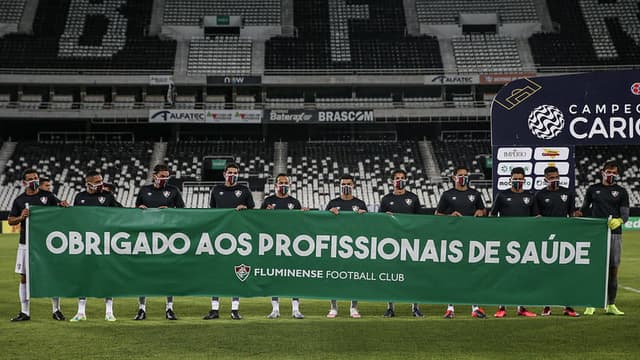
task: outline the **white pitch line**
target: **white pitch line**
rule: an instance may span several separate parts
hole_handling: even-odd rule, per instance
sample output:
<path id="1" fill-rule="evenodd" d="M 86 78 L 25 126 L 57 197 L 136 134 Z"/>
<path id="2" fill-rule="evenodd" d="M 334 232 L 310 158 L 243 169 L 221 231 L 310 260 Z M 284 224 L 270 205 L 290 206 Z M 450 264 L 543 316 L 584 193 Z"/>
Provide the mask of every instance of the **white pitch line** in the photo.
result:
<path id="1" fill-rule="evenodd" d="M 633 292 L 640 294 L 640 290 L 638 289 L 637 289 L 630 287 L 625 286 L 621 286 L 623 289 Z"/>

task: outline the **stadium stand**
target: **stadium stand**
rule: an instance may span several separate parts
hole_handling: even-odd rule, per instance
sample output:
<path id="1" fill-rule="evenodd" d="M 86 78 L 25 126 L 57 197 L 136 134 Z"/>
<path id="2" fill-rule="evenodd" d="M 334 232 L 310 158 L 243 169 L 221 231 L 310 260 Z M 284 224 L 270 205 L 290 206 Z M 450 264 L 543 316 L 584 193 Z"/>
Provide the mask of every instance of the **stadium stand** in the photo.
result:
<path id="1" fill-rule="evenodd" d="M 519 23 L 534 22 L 538 21 L 534 0 L 507 0 L 489 1 L 445 0 L 416 0 L 416 8 L 419 22 L 427 24 L 457 24 L 460 13 L 497 13 L 502 23 Z"/>
<path id="2" fill-rule="evenodd" d="M 188 75 L 208 74 L 212 75 L 216 74 L 223 75 L 246 75 L 251 74 L 252 42 L 250 39 L 243 39 L 236 35 L 215 35 L 217 36 L 196 37 L 192 38 L 189 44 Z"/>
<path id="3" fill-rule="evenodd" d="M 13 23 L 17 24 L 20 20 L 23 13 L 26 0 L 0 0 L 0 23 L 10 24 Z"/>
<path id="4" fill-rule="evenodd" d="M 560 1 L 548 0 L 546 3 L 557 31 L 545 33 L 534 34 L 529 40 L 534 59 L 540 71 L 555 71 L 554 67 L 596 66 L 609 65 L 624 65 L 637 64 L 637 60 L 640 55 L 640 25 L 638 4 L 634 1 L 619 1 L 609 2 L 594 0 L 570 0 Z"/>
<path id="5" fill-rule="evenodd" d="M 484 33 L 486 34 L 475 34 L 452 38 L 453 49 L 457 68 L 460 73 L 489 73 L 493 72 L 516 73 L 524 72 L 517 45 L 514 39 L 506 36 Z"/>
<path id="6" fill-rule="evenodd" d="M 189 26 L 200 25 L 202 20 L 203 16 L 216 16 L 221 15 L 234 16 L 242 16 L 244 26 L 277 25 L 281 23 L 281 0 L 245 0 L 241 1 L 229 0 L 192 0 L 188 1 L 174 0 L 166 0 L 164 11 L 164 25 L 176 25 Z"/>
<path id="7" fill-rule="evenodd" d="M 176 45 L 174 40 L 164 40 L 146 35 L 150 21 L 153 0 L 114 0 L 95 3 L 89 1 L 51 0 L 39 0 L 33 27 L 33 34 L 8 34 L 0 39 L 0 64 L 6 68 L 23 68 L 62 69 L 77 72 L 87 69 L 137 69 L 141 74 L 147 71 L 173 69 Z"/>
<path id="8" fill-rule="evenodd" d="M 265 43 L 265 66 L 266 70 L 283 69 L 311 70 L 316 69 L 433 69 L 435 73 L 440 73 L 443 66 L 437 39 L 431 36 L 408 36 L 405 31 L 406 25 L 402 0 L 373 0 L 363 4 L 348 3 L 343 0 L 294 0 L 294 25 L 297 30 L 297 37 L 275 36 Z"/>
<path id="9" fill-rule="evenodd" d="M 46 143 L 22 142 L 18 143 L 13 156 L 7 163 L 5 171 L 0 177 L 1 200 L 0 209 L 9 210 L 14 197 L 22 191 L 20 182 L 22 173 L 25 169 L 36 168 L 43 176 L 47 176 L 54 180 L 54 192 L 61 198 L 72 202 L 75 194 L 85 189 L 84 175 L 88 169 L 98 169 L 103 175 L 105 182 L 117 184 L 116 198 L 125 206 L 130 207 L 134 206 L 137 189 L 144 184 L 147 174 L 152 146 L 149 142 L 138 141 L 134 143 Z"/>
<path id="10" fill-rule="evenodd" d="M 329 201 L 339 195 L 338 181 L 341 175 L 346 174 L 354 175 L 356 182 L 355 196 L 360 198 L 369 206 L 371 211 L 375 211 L 380 200 L 390 189 L 388 178 L 393 169 L 402 167 L 409 173 L 410 189 L 416 192 L 423 204 L 431 203 L 422 190 L 426 190 L 427 186 L 423 175 L 422 162 L 416 141 L 382 142 L 290 142 L 288 146 L 289 154 L 287 161 L 287 168 L 292 180 L 292 194 L 299 199 L 301 203 L 311 208 L 323 209 Z M 273 191 L 269 187 L 265 193 Z"/>

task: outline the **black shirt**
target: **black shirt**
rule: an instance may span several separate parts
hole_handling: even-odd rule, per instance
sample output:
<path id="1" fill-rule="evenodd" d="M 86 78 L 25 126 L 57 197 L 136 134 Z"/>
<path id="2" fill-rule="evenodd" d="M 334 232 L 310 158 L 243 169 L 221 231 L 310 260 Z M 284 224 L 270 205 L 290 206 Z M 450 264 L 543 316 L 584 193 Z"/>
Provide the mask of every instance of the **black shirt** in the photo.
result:
<path id="1" fill-rule="evenodd" d="M 149 208 L 157 208 L 163 206 L 171 208 L 184 208 L 185 204 L 181 194 L 177 187 L 168 184 L 163 188 L 157 188 L 152 185 L 146 185 L 141 187 L 135 202 L 136 207 L 143 205 Z"/>
<path id="2" fill-rule="evenodd" d="M 266 209 L 268 205 L 272 205 L 274 210 L 286 210 L 301 209 L 301 205 L 299 201 L 293 197 L 289 196 L 282 198 L 276 196 L 276 195 L 272 195 L 265 198 L 261 206 L 261 209 Z"/>
<path id="3" fill-rule="evenodd" d="M 537 192 L 534 196 L 538 212 L 537 215 L 552 217 L 571 217 L 575 209 L 575 194 L 567 188 L 561 187 L 556 190 L 552 191 L 547 188 L 544 188 Z"/>
<path id="4" fill-rule="evenodd" d="M 415 214 L 419 213 L 421 205 L 419 199 L 417 195 L 409 191 L 405 191 L 405 193 L 401 195 L 397 195 L 392 192 L 387 194 L 382 198 L 380 203 L 379 212 L 385 212 L 389 211 L 393 213 L 402 213 Z"/>
<path id="5" fill-rule="evenodd" d="M 495 216 L 499 214 L 501 216 L 533 216 L 537 214 L 537 206 L 534 200 L 534 196 L 532 192 L 527 190 L 518 193 L 508 189 L 499 192 L 495 199 L 491 211 L 491 215 Z"/>
<path id="6" fill-rule="evenodd" d="M 619 185 L 615 184 L 610 186 L 606 186 L 601 183 L 598 183 L 590 186 L 587 190 L 582 208 L 584 213 L 589 207 L 591 210 L 592 217 L 599 218 L 607 218 L 611 216 L 614 218 L 621 218 L 621 207 L 629 207 L 629 197 L 627 191 Z M 612 233 L 622 233 L 622 227 L 612 230 Z"/>
<path id="7" fill-rule="evenodd" d="M 480 193 L 476 190 L 472 188 L 468 188 L 464 191 L 462 191 L 452 188 L 443 193 L 440 199 L 436 210 L 441 213 L 450 214 L 457 211 L 464 216 L 473 216 L 476 210 L 484 210 L 485 206 Z"/>
<path id="8" fill-rule="evenodd" d="M 98 192 L 91 194 L 85 190 L 77 194 L 75 197 L 73 205 L 76 206 L 93 206 L 116 207 L 123 207 L 115 198 L 112 193 L 108 192 Z"/>
<path id="9" fill-rule="evenodd" d="M 244 205 L 249 209 L 253 209 L 255 205 L 251 192 L 246 186 L 238 184 L 230 187 L 220 184 L 212 189 L 210 196 L 210 208 L 235 208 L 239 205 Z"/>
<path id="10" fill-rule="evenodd" d="M 344 200 L 339 197 L 331 200 L 326 206 L 326 210 L 330 210 L 332 208 L 338 208 L 338 210 L 351 211 L 356 212 L 361 209 L 367 211 L 366 204 L 361 200 L 355 197 L 350 200 Z"/>
<path id="11" fill-rule="evenodd" d="M 21 216 L 22 210 L 26 208 L 27 204 L 30 206 L 57 206 L 61 201 L 51 192 L 43 190 L 40 190 L 33 195 L 27 195 L 25 191 L 17 197 L 13 202 L 12 208 L 9 215 L 11 217 L 17 217 Z M 25 235 L 26 229 L 26 219 L 21 222 L 19 244 L 26 244 L 26 239 Z"/>

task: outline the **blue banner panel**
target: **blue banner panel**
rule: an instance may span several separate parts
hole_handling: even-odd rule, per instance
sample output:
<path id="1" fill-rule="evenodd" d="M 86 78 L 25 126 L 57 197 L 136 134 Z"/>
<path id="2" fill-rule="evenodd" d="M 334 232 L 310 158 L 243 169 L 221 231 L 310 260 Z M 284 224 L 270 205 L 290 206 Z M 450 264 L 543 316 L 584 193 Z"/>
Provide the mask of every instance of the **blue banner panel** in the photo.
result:
<path id="1" fill-rule="evenodd" d="M 497 146 L 520 146 L 524 145 L 539 146 L 603 145 L 636 144 L 640 143 L 640 70 L 626 70 L 624 71 L 607 71 L 570 75 L 526 78 L 513 81 L 504 86 L 495 97 L 491 109 L 492 145 Z"/>

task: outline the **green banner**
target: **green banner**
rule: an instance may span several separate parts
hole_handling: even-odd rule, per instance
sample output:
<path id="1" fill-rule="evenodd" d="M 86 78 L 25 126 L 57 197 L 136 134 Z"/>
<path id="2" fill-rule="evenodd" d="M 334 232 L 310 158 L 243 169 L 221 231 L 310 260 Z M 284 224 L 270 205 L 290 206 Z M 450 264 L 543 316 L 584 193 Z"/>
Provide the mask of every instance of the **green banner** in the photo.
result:
<path id="1" fill-rule="evenodd" d="M 209 209 L 134 209 L 91 207 L 32 207 L 28 228 L 29 262 L 28 275 L 32 297 L 88 297 L 157 295 L 275 296 L 431 303 L 603 306 L 605 302 L 608 256 L 608 230 L 605 219 L 521 218 L 472 218 L 443 216 L 345 212 L 335 215 L 326 211 L 285 211 Z"/>

